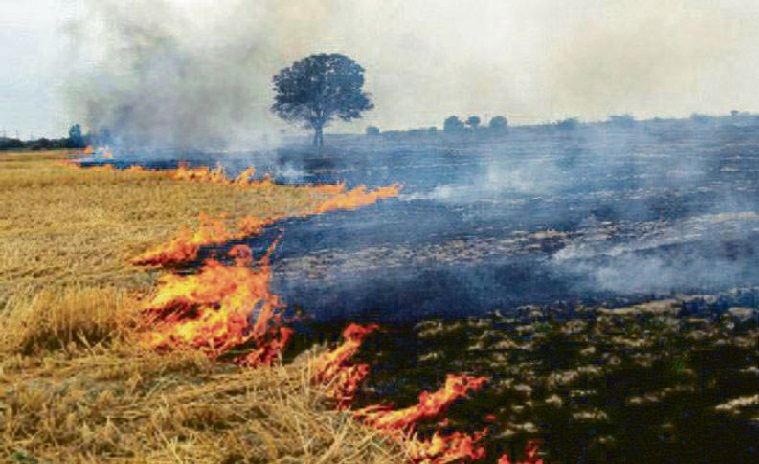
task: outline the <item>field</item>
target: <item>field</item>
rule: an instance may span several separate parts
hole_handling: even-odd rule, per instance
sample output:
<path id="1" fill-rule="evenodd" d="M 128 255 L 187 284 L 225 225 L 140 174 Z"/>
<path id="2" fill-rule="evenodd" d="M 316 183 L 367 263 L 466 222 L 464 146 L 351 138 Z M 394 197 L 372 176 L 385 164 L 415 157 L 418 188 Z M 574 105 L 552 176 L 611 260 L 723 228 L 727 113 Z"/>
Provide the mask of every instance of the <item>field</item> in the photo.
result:
<path id="1" fill-rule="evenodd" d="M 307 354 L 292 364 L 254 370 L 210 362 L 206 357 L 190 351 L 160 354 L 140 347 L 133 337 L 140 324 L 137 308 L 154 283 L 158 271 L 145 271 L 130 265 L 129 259 L 173 235 L 180 226 L 197 227 L 198 213 L 229 213 L 228 221 L 250 214 L 266 217 L 303 213 L 318 204 L 323 195 L 307 187 L 278 186 L 243 190 L 205 183 L 178 182 L 164 176 L 76 169 L 63 163 L 66 153 L 0 153 L 0 191 L 3 197 L 0 229 L 0 457 L 11 462 L 378 462 L 398 462 L 399 450 L 328 404 L 322 389 L 309 383 Z"/>
<path id="2" fill-rule="evenodd" d="M 759 271 L 755 264 L 759 248 L 758 122 L 755 117 L 739 117 L 588 124 L 569 129 L 546 126 L 513 128 L 504 133 L 389 133 L 376 136 L 334 136 L 321 151 L 294 143 L 264 152 L 188 154 L 192 163 L 212 166 L 219 161 L 233 177 L 250 163 L 269 171 L 278 185 L 264 184 L 245 189 L 211 183 L 177 182 L 162 175 L 103 169 L 102 163 L 168 168 L 181 157 L 173 152 L 119 153 L 115 160 L 94 154 L 79 170 L 58 163 L 58 156 L 6 155 L 0 175 L 12 208 L 2 216 L 4 349 L 13 355 L 3 364 L 9 454 L 54 458 L 71 448 L 92 461 L 104 454 L 145 460 L 235 462 L 341 462 L 447 462 L 412 458 L 412 445 L 373 431 L 331 408 L 328 391 L 312 383 L 314 359 L 335 343 L 348 322 L 380 323 L 352 361 L 370 367 L 351 409 L 396 404 L 396 416 L 418 416 L 414 426 L 424 436 L 487 433 L 481 443 L 490 463 L 505 453 L 521 459 L 526 444 L 538 440 L 543 462 L 755 462 L 759 456 Z M 164 354 L 139 348 L 132 335 L 143 330 L 140 309 L 150 304 L 156 281 L 168 270 L 177 286 L 204 281 L 203 259 L 214 258 L 231 267 L 228 255 L 241 247 L 270 258 L 271 295 L 281 300 L 293 336 L 273 368 L 246 370 L 187 352 Z M 203 242 L 186 261 L 163 254 L 164 269 L 129 264 L 129 260 L 171 237 L 180 226 L 199 227 L 198 212 L 229 213 L 224 222 L 231 226 L 245 214 L 268 219 L 253 234 Z M 340 183 L 376 187 L 402 183 L 401 193 L 391 188 L 383 201 L 364 201 L 358 209 L 325 199 L 329 191 L 303 185 Z M 420 392 L 437 390 L 452 376 L 467 376 L 479 385 L 432 413 L 416 413 Z M 57 397 L 59 410 L 43 409 L 38 386 Z M 73 412 L 85 392 L 100 407 Z M 97 436 L 90 419 L 112 431 Z M 216 354 L 213 340 L 194 347 Z M 241 403 L 258 405 L 241 415 Z"/>

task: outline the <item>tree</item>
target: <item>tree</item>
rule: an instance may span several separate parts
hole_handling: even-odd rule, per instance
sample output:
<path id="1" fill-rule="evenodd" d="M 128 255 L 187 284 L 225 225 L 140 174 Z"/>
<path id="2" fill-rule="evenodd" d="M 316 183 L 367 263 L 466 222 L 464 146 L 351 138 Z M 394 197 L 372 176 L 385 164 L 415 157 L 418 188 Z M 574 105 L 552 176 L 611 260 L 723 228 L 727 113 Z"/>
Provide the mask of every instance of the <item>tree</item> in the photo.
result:
<path id="1" fill-rule="evenodd" d="M 304 128 L 314 130 L 313 145 L 323 145 L 323 129 L 335 118 L 347 121 L 361 117 L 361 113 L 372 109 L 373 105 L 370 99 L 370 95 L 362 90 L 364 83 L 364 69 L 350 58 L 339 54 L 321 54 L 310 56 L 296 62 L 273 77 L 275 101 L 270 110 L 289 123 L 302 123 Z"/>
<path id="2" fill-rule="evenodd" d="M 508 121 L 506 117 L 502 116 L 495 116 L 490 119 L 488 126 L 490 130 L 497 131 L 505 131 L 508 126 Z"/>
<path id="3" fill-rule="evenodd" d="M 478 128 L 481 123 L 481 118 L 478 116 L 469 116 L 466 121 L 466 124 L 474 130 Z"/>
<path id="4" fill-rule="evenodd" d="M 84 148 L 84 139 L 82 135 L 81 128 L 79 124 L 74 124 L 69 130 L 69 141 L 70 148 Z"/>
<path id="5" fill-rule="evenodd" d="M 444 132 L 454 132 L 462 130 L 464 126 L 464 124 L 459 117 L 455 116 L 450 116 L 444 120 L 443 128 Z"/>
<path id="6" fill-rule="evenodd" d="M 368 126 L 366 129 L 366 135 L 372 136 L 376 136 L 380 135 L 380 130 L 378 127 L 374 126 Z"/>
<path id="7" fill-rule="evenodd" d="M 556 128 L 563 130 L 573 130 L 577 128 L 579 121 L 577 117 L 572 117 L 563 120 L 557 121 L 555 124 Z"/>

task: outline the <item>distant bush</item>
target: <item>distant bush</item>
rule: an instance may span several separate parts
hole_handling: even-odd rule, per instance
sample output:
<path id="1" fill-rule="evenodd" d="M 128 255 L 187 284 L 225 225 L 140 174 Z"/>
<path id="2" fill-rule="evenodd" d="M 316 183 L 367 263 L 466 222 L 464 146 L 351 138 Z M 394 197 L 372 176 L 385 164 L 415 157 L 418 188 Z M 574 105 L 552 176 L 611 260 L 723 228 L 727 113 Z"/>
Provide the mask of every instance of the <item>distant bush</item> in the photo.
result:
<path id="1" fill-rule="evenodd" d="M 444 120 L 443 130 L 446 132 L 455 132 L 463 130 L 464 124 L 458 116 L 450 116 Z"/>
<path id="2" fill-rule="evenodd" d="M 366 129 L 366 135 L 371 136 L 376 136 L 380 134 L 380 130 L 378 127 L 374 126 L 368 126 Z"/>
<path id="3" fill-rule="evenodd" d="M 508 125 L 508 121 L 506 117 L 502 116 L 495 116 L 490 119 L 488 126 L 489 130 L 499 131 L 503 131 L 507 129 Z"/>
<path id="4" fill-rule="evenodd" d="M 466 121 L 466 124 L 474 130 L 478 129 L 481 123 L 481 119 L 479 116 L 473 115 L 474 116 L 469 116 Z"/>
<path id="5" fill-rule="evenodd" d="M 577 128 L 579 121 L 577 117 L 572 117 L 563 120 L 557 121 L 555 124 L 556 128 L 562 130 L 573 130 Z"/>
<path id="6" fill-rule="evenodd" d="M 8 138 L 2 137 L 4 138 L 0 138 L 0 150 L 9 150 L 20 149 L 24 147 L 24 142 L 18 139 L 12 138 Z"/>

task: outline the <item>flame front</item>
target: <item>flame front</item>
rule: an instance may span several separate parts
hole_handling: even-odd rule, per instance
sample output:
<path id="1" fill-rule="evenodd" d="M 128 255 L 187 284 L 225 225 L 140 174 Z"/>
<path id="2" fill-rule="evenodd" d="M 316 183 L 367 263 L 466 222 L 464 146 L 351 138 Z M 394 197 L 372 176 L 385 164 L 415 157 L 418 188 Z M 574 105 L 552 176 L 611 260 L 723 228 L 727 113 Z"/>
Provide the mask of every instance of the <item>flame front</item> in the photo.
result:
<path id="1" fill-rule="evenodd" d="M 197 274 L 187 276 L 168 274 L 160 278 L 156 292 L 145 308 L 155 325 L 145 337 L 146 344 L 153 349 L 197 349 L 212 357 L 224 355 L 231 350 L 252 344 L 251 350 L 238 361 L 250 365 L 269 364 L 277 357 L 286 344 L 291 334 L 291 330 L 282 326 L 279 299 L 268 290 L 271 274 L 268 255 L 257 263 L 257 269 L 250 267 L 252 262 L 250 249 L 245 246 L 236 246 L 229 252 L 236 257 L 236 265 L 228 266 L 216 260 L 207 260 Z"/>
<path id="2" fill-rule="evenodd" d="M 172 239 L 148 251 L 132 260 L 134 265 L 163 265 L 184 263 L 196 259 L 199 249 L 204 246 L 221 244 L 234 240 L 242 240 L 259 234 L 264 227 L 271 225 L 282 219 L 282 216 L 263 218 L 248 215 L 238 221 L 236 233 L 226 227 L 225 217 L 211 218 L 206 215 L 200 215 L 200 227 L 194 233 L 183 227 Z M 333 194 L 315 207 L 312 211 L 305 212 L 301 216 L 320 214 L 339 209 L 353 209 L 371 204 L 381 199 L 398 196 L 400 186 L 381 187 L 369 192 L 364 185 L 346 192 L 341 184 L 318 189 L 319 193 L 343 191 Z M 204 179 L 226 178 L 222 169 L 218 175 L 204 167 L 195 170 L 185 169 L 179 178 L 191 181 L 196 174 Z M 237 181 L 220 180 L 219 182 L 240 185 Z"/>
<path id="3" fill-rule="evenodd" d="M 420 393 L 418 404 L 398 410 L 393 410 L 388 407 L 380 405 L 373 405 L 354 412 L 356 416 L 362 418 L 365 422 L 378 429 L 389 430 L 404 430 L 421 420 L 435 417 L 442 413 L 455 401 L 466 396 L 467 391 L 480 389 L 488 379 L 484 377 L 477 377 L 448 375 L 443 387 L 437 391 L 432 393 L 425 391 Z"/>
<path id="4" fill-rule="evenodd" d="M 404 441 L 409 457 L 412 462 L 423 464 L 444 464 L 466 459 L 471 460 L 479 460 L 486 457 L 485 450 L 477 444 L 482 440 L 484 432 L 471 435 L 460 432 L 455 432 L 445 437 L 437 432 L 429 439 L 420 439 L 412 435 L 407 437 Z"/>
<path id="5" fill-rule="evenodd" d="M 340 408 L 344 409 L 350 406 L 362 382 L 369 372 L 369 366 L 365 364 L 353 365 L 347 362 L 360 348 L 366 336 L 378 328 L 376 324 L 366 326 L 350 323 L 343 332 L 344 343 L 333 350 L 325 353 L 313 361 L 314 372 L 313 377 L 316 382 L 327 384 L 327 396 L 335 400 Z"/>
<path id="6" fill-rule="evenodd" d="M 280 299 L 270 292 L 271 271 L 270 256 L 275 244 L 263 258 L 254 263 L 250 248 L 243 245 L 234 246 L 229 253 L 236 259 L 232 266 L 215 259 L 206 260 L 195 274 L 185 275 L 168 272 L 160 278 L 155 291 L 143 308 L 150 329 L 141 336 L 141 342 L 156 350 L 181 349 L 199 350 L 212 358 L 221 358 L 252 367 L 270 364 L 279 358 L 293 332 L 283 324 Z M 417 422 L 441 415 L 454 402 L 481 388 L 488 378 L 448 375 L 442 388 L 434 392 L 422 392 L 416 405 L 396 410 L 384 405 L 371 405 L 353 413 L 371 427 L 384 433 L 401 443 L 407 451 L 408 460 L 415 463 L 442 464 L 464 460 L 479 460 L 485 457 L 484 447 L 480 443 L 488 430 L 471 434 L 460 432 L 445 433 L 437 432 L 426 438 L 417 432 Z M 133 264 L 161 266 L 195 260 L 201 246 L 222 244 L 255 235 L 281 218 L 244 217 L 238 222 L 236 232 L 228 229 L 226 216 L 212 217 L 201 214 L 198 230 L 182 229 L 175 238 L 134 259 Z M 368 364 L 352 364 L 349 360 L 358 352 L 366 336 L 377 329 L 376 325 L 363 326 L 350 323 L 343 333 L 344 343 L 313 360 L 312 382 L 326 385 L 327 396 L 343 409 L 350 407 L 362 382 L 369 373 Z M 400 186 L 384 186 L 370 192 L 364 185 L 348 191 L 345 184 L 312 186 L 314 192 L 328 197 L 305 214 L 319 214 L 340 209 L 353 209 L 399 195 Z M 178 181 L 201 182 L 242 187 L 269 188 L 274 185 L 269 176 L 258 181 L 252 180 L 255 171 L 251 166 L 231 181 L 221 166 L 211 170 L 207 167 L 191 168 L 182 164 L 174 171 L 155 171 L 136 166 L 126 168 L 127 172 L 154 175 Z M 535 441 L 528 445 L 527 460 L 515 464 L 542 464 Z M 114 165 L 106 164 L 91 169 L 98 171 L 115 171 Z M 509 456 L 503 455 L 498 464 L 510 464 Z M 94 152 L 90 146 L 84 154 Z"/>
<path id="7" fill-rule="evenodd" d="M 525 452 L 526 456 L 526 460 L 522 461 L 515 461 L 513 464 L 542 464 L 544 463 L 543 459 L 538 456 L 539 444 L 536 440 L 532 440 L 527 443 Z M 510 460 L 507 454 L 505 454 L 499 459 L 498 464 L 512 464 Z"/>
<path id="8" fill-rule="evenodd" d="M 191 261 L 195 259 L 201 246 L 217 244 L 219 245 L 238 238 L 239 234 L 235 234 L 227 228 L 225 214 L 214 218 L 203 213 L 199 214 L 199 228 L 193 233 L 187 228 L 182 228 L 173 239 L 152 249 L 145 253 L 134 258 L 131 262 L 136 265 L 163 265 Z"/>

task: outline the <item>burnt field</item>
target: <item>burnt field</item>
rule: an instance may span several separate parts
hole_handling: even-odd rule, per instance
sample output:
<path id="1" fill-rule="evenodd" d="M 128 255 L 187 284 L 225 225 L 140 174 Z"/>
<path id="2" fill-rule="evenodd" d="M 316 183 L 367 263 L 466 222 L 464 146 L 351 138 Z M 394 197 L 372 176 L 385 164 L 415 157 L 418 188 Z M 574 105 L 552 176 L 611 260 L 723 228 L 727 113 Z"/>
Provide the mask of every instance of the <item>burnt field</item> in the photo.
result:
<path id="1" fill-rule="evenodd" d="M 412 404 L 421 389 L 436 389 L 447 372 L 490 376 L 489 386 L 450 410 L 450 425 L 457 430 L 490 428 L 489 456 L 521 449 L 527 439 L 538 438 L 549 462 L 759 462 L 759 377 L 757 337 L 759 222 L 759 121 L 745 117 L 640 122 L 626 128 L 601 123 L 564 131 L 553 127 L 514 128 L 504 135 L 397 134 L 372 137 L 332 137 L 321 153 L 294 144 L 266 152 L 229 154 L 184 153 L 119 156 L 117 163 L 162 167 L 183 158 L 199 164 L 220 161 L 231 171 L 253 164 L 282 183 L 403 184 L 400 197 L 358 210 L 285 220 L 247 243 L 260 252 L 282 236 L 273 258 L 273 291 L 281 295 L 289 308 L 307 316 L 293 326 L 300 332 L 286 356 L 338 333 L 346 321 L 379 321 L 385 330 L 372 336 L 362 355 L 373 367 L 360 401 Z M 200 256 L 221 255 L 218 249 L 204 249 Z"/>

